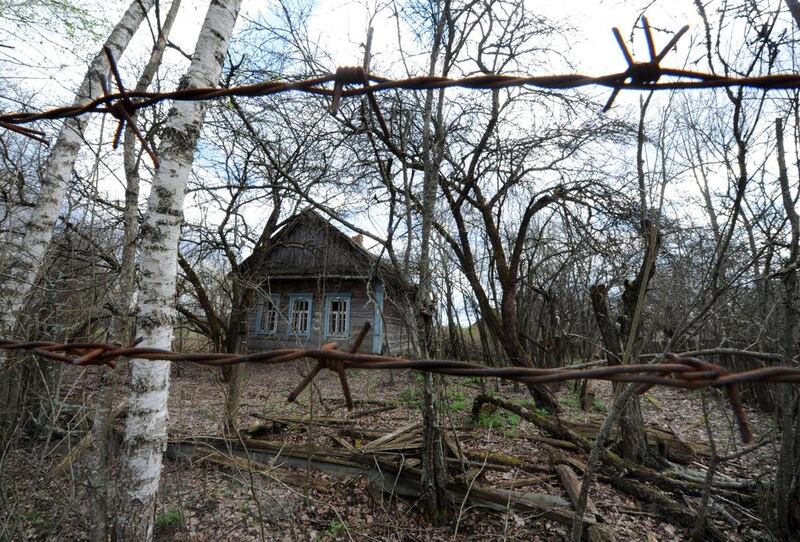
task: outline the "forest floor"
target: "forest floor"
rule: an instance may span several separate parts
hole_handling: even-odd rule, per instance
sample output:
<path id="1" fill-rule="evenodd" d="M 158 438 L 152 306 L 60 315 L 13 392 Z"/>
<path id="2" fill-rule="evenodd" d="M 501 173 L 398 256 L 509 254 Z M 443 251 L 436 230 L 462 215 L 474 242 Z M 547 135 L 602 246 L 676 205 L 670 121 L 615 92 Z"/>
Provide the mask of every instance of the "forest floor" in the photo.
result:
<path id="1" fill-rule="evenodd" d="M 567 540 L 569 527 L 535 512 L 492 511 L 467 504 L 455 505 L 437 526 L 424 521 L 414 501 L 377 492 L 364 475 L 335 476 L 307 468 L 287 478 L 287 469 L 253 468 L 234 462 L 206 461 L 197 456 L 165 461 L 156 512 L 156 539 L 204 541 L 241 540 L 391 540 L 400 541 L 459 540 Z M 344 407 L 337 375 L 326 371 L 292 404 L 285 398 L 311 366 L 301 362 L 282 366 L 249 366 L 241 408 L 241 428 L 271 427 L 271 434 L 258 438 L 289 447 L 359 448 L 360 439 L 344 440 L 336 427 L 345 424 L 357 433 L 389 433 L 420 419 L 420 378 L 405 372 L 348 371 L 356 408 L 350 413 Z M 81 540 L 87 539 L 89 506 L 81 460 L 57 475 L 53 469 L 78 439 L 56 434 L 48 443 L 40 439 L 18 439 L 13 447 L 4 451 L 0 476 L 0 539 Z M 533 424 L 504 410 L 485 410 L 476 421 L 471 414 L 473 398 L 482 393 L 492 393 L 521 405 L 531 405 L 525 389 L 498 380 L 446 379 L 447 431 L 451 436 L 455 427 L 459 446 L 472 454 L 487 451 L 518 460 L 515 467 L 477 469 L 478 480 L 485 486 L 509 486 L 510 480 L 533 479 L 523 491 L 569 499 L 552 467 L 550 446 L 539 439 L 546 435 Z M 221 435 L 225 386 L 214 369 L 195 366 L 174 366 L 171 384 L 169 430 L 171 442 Z M 601 521 L 614 533 L 616 540 L 672 541 L 689 539 L 689 528 L 675 524 L 659 510 L 612 487 L 603 475 L 590 491 Z M 646 423 L 667 431 L 682 441 L 708 443 L 700 392 L 658 388 L 641 399 Z M 719 455 L 731 454 L 742 447 L 725 397 L 714 391 L 707 392 L 709 420 Z M 593 406 L 588 413 L 581 410 L 571 384 L 564 384 L 557 392 L 561 405 L 560 418 L 572 422 L 602 421 L 611 399 L 611 386 L 598 382 Z M 721 465 L 719 472 L 730 477 L 769 480 L 778 443 L 771 443 L 748 455 Z M 732 540 L 764 540 L 757 510 L 727 507 L 722 499 L 716 507 L 727 520 L 716 525 Z M 80 371 L 65 370 L 65 402 L 90 405 L 97 382 L 97 368 Z M 774 423 L 769 415 L 745 406 L 757 441 Z M 336 423 L 317 425 L 267 423 L 270 417 L 319 417 Z M 682 504 L 694 512 L 700 508 L 698 495 L 681 495 Z M 578 469 L 586 459 L 585 452 L 568 451 Z M 688 466 L 702 473 L 708 458 L 698 457 Z M 78 414 L 74 414 L 72 426 L 79 429 Z M 382 408 L 386 409 L 361 417 L 361 413 Z"/>

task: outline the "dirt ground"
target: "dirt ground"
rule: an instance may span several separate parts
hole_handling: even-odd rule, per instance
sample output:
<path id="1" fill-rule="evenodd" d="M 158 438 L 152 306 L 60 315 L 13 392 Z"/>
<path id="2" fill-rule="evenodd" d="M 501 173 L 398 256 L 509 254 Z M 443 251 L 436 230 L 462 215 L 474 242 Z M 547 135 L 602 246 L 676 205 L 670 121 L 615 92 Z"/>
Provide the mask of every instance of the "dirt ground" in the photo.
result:
<path id="1" fill-rule="evenodd" d="M 437 526 L 424 521 L 413 501 L 376 492 L 362 475 L 340 479 L 312 470 L 304 470 L 289 483 L 265 469 L 251 470 L 198 460 L 166 460 L 156 511 L 156 540 L 224 541 L 229 540 L 285 540 L 290 541 L 367 540 L 418 541 L 437 540 L 566 540 L 568 527 L 533 513 L 499 512 L 466 505 L 454 506 Z M 47 442 L 40 439 L 20 439 L 2 456 L 2 540 L 86 540 L 89 505 L 80 461 L 62 475 L 52 470 L 85 428 L 80 408 L 64 423 L 70 427 Z M 348 372 L 357 406 L 351 414 L 345 409 L 337 376 L 329 372 L 317 378 L 312 390 L 306 390 L 295 404 L 285 399 L 310 366 L 301 362 L 287 366 L 249 366 L 241 410 L 243 429 L 264 421 L 259 416 L 322 416 L 328 418 L 351 418 L 355 428 L 387 433 L 420 417 L 419 377 L 404 372 Z M 550 466 L 546 445 L 532 438 L 542 433 L 531 423 L 499 410 L 475 422 L 470 416 L 474 396 L 487 391 L 524 404 L 529 397 L 518 387 L 493 380 L 447 379 L 448 432 L 456 428 L 459 443 L 465 450 L 489 450 L 522 459 L 521 467 L 480 473 L 486 485 L 536 475 L 542 479 L 524 490 L 569 498 Z M 220 435 L 225 387 L 214 369 L 186 365 L 173 367 L 170 401 L 170 440 Z M 619 540 L 671 541 L 688 539 L 688 530 L 666 522 L 661 512 L 611 487 L 602 475 L 590 493 L 603 519 Z M 699 392 L 655 388 L 641 402 L 646 421 L 688 441 L 709 442 Z M 731 454 L 742 447 L 725 398 L 713 390 L 706 395 L 718 455 Z M 571 421 L 601 420 L 610 402 L 611 386 L 599 382 L 592 412 L 581 411 L 570 383 L 558 389 L 562 418 Z M 777 442 L 719 467 L 722 475 L 769 480 Z M 717 524 L 734 540 L 764 540 L 756 510 L 727 507 L 722 501 L 718 507 L 739 525 Z M 65 369 L 64 403 L 91 404 L 99 369 Z M 272 441 L 305 446 L 338 446 L 332 430 L 322 427 L 291 426 L 268 438 Z M 746 407 L 757 441 L 773 423 L 768 415 Z M 684 504 L 694 511 L 700 508 L 697 496 L 683 496 Z M 364 417 L 360 415 L 383 405 L 393 407 Z M 573 452 L 578 461 L 586 461 L 585 454 Z M 702 463 L 689 466 L 703 472 Z"/>

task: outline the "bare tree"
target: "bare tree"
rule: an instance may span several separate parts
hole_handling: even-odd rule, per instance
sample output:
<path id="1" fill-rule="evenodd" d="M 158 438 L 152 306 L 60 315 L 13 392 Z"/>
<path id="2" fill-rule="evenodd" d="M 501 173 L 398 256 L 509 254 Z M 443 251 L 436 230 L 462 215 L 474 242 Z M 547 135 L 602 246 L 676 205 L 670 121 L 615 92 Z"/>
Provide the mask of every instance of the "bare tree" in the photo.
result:
<path id="1" fill-rule="evenodd" d="M 794 385 L 780 385 L 779 393 L 781 444 L 772 492 L 774 508 L 767 514 L 774 532 L 783 540 L 791 540 L 796 534 L 800 521 L 800 440 L 800 394 Z M 783 323 L 780 349 L 783 366 L 797 366 L 797 325 L 800 308 L 800 295 L 798 291 L 798 266 L 800 262 L 800 220 L 796 208 L 798 194 L 792 195 L 785 155 L 782 119 L 777 118 L 775 124 L 780 191 L 784 208 L 790 227 L 790 234 L 787 258 L 784 266 L 779 272 L 783 288 Z"/>
<path id="2" fill-rule="evenodd" d="M 6 278 L 2 286 L 3 307 L 2 326 L 12 334 L 25 299 L 36 280 L 42 260 L 51 240 L 59 211 L 71 178 L 74 165 L 83 142 L 83 132 L 87 124 L 87 116 L 66 119 L 52 148 L 42 180 L 37 202 L 29 219 L 24 238 L 15 258 L 11 258 L 4 272 Z M 93 58 L 88 71 L 76 94 L 75 104 L 83 104 L 101 95 L 110 68 L 105 51 L 106 47 L 115 58 L 120 56 L 127 46 L 149 10 L 154 5 L 154 0 L 134 0 L 108 37 L 101 51 Z"/>
<path id="3" fill-rule="evenodd" d="M 171 348 L 178 242 L 183 213 L 184 192 L 191 168 L 196 145 L 200 135 L 207 103 L 175 102 L 164 129 L 158 153 L 160 162 L 153 182 L 145 220 L 141 253 L 141 275 L 138 328 L 146 345 L 161 348 Z M 153 535 L 153 508 L 160 479 L 163 447 L 166 440 L 170 363 L 165 361 L 131 360 L 131 393 L 124 437 L 124 453 L 121 478 L 123 491 L 116 530 L 118 539 L 129 540 L 151 540 Z M 205 17 L 190 66 L 182 81 L 182 87 L 209 87 L 217 84 L 226 50 L 242 3 L 238 0 L 212 2 Z"/>
<path id="4" fill-rule="evenodd" d="M 123 142 L 126 183 L 123 223 L 122 255 L 120 263 L 120 275 L 117 287 L 114 319 L 111 334 L 123 344 L 132 341 L 132 304 L 135 285 L 135 261 L 139 222 L 139 206 L 140 162 L 143 149 L 136 153 L 136 137 L 133 126 L 127 125 Z M 109 482 L 108 469 L 108 431 L 114 405 L 114 392 L 115 372 L 105 372 L 100 376 L 99 391 L 91 435 L 91 448 L 88 456 L 89 472 L 88 486 L 92 505 L 92 519 L 91 540 L 95 542 L 108 540 L 108 496 L 107 487 Z M 148 61 L 143 70 L 135 87 L 135 91 L 146 91 L 157 74 L 172 26 L 177 16 L 182 1 L 173 0 L 155 41 Z"/>

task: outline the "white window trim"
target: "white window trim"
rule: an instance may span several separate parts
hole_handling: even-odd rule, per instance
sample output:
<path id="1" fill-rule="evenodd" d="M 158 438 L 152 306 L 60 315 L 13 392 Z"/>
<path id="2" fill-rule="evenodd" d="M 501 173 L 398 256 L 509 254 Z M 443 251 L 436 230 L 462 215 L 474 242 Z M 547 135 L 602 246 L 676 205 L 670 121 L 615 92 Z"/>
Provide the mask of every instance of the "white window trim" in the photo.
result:
<path id="1" fill-rule="evenodd" d="M 272 294 L 267 296 L 262 296 L 259 304 L 257 308 L 256 323 L 256 335 L 266 335 L 264 336 L 275 335 L 277 332 L 278 322 L 280 318 L 280 312 L 279 308 L 280 298 L 280 294 Z M 275 318 L 273 322 L 273 328 L 266 330 L 261 327 L 265 316 L 265 308 L 267 310 L 266 314 L 268 315 L 268 307 L 274 308 L 275 314 Z"/>
<path id="2" fill-rule="evenodd" d="M 309 293 L 305 293 L 301 294 L 290 294 L 289 297 L 288 324 L 288 335 L 293 336 L 299 336 L 306 337 L 310 336 L 313 325 L 313 295 Z M 307 329 L 303 332 L 299 332 L 293 328 L 294 318 L 294 304 L 296 300 L 304 300 L 308 301 L 308 310 Z"/>
<path id="3" fill-rule="evenodd" d="M 350 330 L 352 307 L 352 293 L 337 293 L 335 294 L 326 294 L 325 298 L 323 326 L 324 324 L 324 338 L 337 337 L 344 337 L 349 335 Z M 330 314 L 331 302 L 335 300 L 344 301 L 346 302 L 345 324 L 345 330 L 341 333 L 331 333 L 329 328 L 330 320 Z"/>

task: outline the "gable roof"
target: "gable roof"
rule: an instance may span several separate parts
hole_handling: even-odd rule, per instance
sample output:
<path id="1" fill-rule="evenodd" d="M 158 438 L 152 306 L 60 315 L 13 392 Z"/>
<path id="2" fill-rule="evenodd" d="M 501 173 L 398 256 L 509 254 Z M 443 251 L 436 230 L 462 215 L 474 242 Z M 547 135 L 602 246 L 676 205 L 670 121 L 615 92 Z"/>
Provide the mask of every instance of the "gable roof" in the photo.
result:
<path id="1" fill-rule="evenodd" d="M 389 263 L 367 250 L 312 209 L 308 208 L 288 219 L 280 230 L 274 234 L 259 273 L 274 278 L 296 278 L 321 276 L 347 278 L 370 278 L 374 276 L 393 283 L 398 286 L 411 287 L 395 271 Z M 247 268 L 250 257 L 241 264 Z"/>

